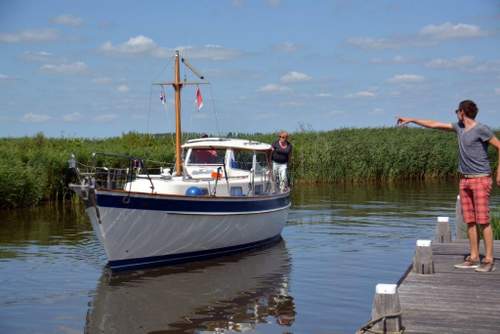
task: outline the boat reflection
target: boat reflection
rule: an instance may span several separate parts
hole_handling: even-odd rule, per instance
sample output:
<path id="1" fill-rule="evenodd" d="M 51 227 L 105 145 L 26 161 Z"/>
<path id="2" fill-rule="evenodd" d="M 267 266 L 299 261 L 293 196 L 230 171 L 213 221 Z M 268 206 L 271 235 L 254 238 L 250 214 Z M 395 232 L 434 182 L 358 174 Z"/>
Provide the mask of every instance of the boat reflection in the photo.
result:
<path id="1" fill-rule="evenodd" d="M 270 247 L 254 251 L 213 260 L 158 269 L 117 274 L 103 273 L 87 316 L 85 333 L 217 333 L 229 331 L 239 331 L 254 330 L 259 323 L 275 322 L 283 326 L 291 326 L 295 318 L 295 307 L 293 297 L 289 295 L 288 279 L 291 267 L 291 261 L 284 240 Z"/>

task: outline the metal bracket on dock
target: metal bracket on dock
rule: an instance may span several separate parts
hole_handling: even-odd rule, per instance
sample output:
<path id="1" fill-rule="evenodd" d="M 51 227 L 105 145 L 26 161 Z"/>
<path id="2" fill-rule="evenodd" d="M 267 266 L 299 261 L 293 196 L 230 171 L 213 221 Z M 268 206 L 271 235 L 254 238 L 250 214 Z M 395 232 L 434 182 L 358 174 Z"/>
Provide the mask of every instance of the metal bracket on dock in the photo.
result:
<path id="1" fill-rule="evenodd" d="M 389 331 L 383 330 L 383 331 L 372 329 L 375 325 L 382 321 L 384 322 L 383 326 L 384 326 L 385 329 L 385 324 L 386 320 L 388 319 L 397 318 L 401 317 L 402 313 L 402 311 L 391 314 L 385 315 L 373 320 L 371 320 L 368 322 L 355 333 L 358 334 L 364 334 L 368 333 L 379 334 L 403 334 L 405 330 L 405 327 L 400 327 L 402 328 L 398 331 Z"/>

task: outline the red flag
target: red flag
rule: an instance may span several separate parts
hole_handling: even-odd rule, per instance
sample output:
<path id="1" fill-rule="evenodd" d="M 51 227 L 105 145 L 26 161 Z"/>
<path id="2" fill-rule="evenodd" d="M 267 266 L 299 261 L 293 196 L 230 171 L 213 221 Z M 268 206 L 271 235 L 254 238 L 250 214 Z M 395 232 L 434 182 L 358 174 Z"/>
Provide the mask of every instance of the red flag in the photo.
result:
<path id="1" fill-rule="evenodd" d="M 196 93 L 196 100 L 198 111 L 203 107 L 203 100 L 200 89 L 199 88 L 198 86 Z"/>

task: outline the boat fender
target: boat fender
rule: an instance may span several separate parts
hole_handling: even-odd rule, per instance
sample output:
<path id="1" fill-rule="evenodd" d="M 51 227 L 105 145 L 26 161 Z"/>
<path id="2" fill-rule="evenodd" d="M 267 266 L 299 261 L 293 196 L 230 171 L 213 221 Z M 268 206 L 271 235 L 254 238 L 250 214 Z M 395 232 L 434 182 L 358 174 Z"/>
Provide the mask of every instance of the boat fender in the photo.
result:
<path id="1" fill-rule="evenodd" d="M 187 189 L 185 193 L 186 196 L 204 196 L 208 194 L 208 189 L 204 188 L 196 187 L 197 186 L 192 186 Z"/>

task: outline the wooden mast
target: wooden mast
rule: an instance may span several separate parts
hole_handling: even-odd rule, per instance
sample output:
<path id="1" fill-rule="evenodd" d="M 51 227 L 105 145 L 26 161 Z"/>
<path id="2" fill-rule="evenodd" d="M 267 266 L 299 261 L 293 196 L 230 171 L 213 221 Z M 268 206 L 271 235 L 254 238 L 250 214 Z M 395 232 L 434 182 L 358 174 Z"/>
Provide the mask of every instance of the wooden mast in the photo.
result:
<path id="1" fill-rule="evenodd" d="M 175 176 L 182 176 L 182 145 L 181 110 L 181 91 L 183 86 L 188 85 L 193 85 L 208 84 L 208 81 L 200 82 L 191 82 L 181 81 L 180 66 L 181 58 L 180 53 L 177 49 L 175 53 L 174 74 L 174 82 L 165 82 L 153 83 L 153 85 L 162 85 L 160 86 L 170 85 L 174 87 L 175 93 L 175 107 L 176 129 L 175 169 L 176 171 Z M 182 62 L 197 76 L 204 81 L 204 77 L 192 68 L 192 66 L 186 63 L 185 59 L 182 59 Z"/>
<path id="2" fill-rule="evenodd" d="M 180 60 L 179 51 L 176 51 L 175 60 L 175 76 L 173 85 L 175 90 L 175 102 L 176 124 L 176 159 L 175 164 L 176 176 L 180 176 L 182 173 L 182 166 L 181 153 L 182 155 L 181 146 L 182 139 L 181 124 L 181 95 L 182 83 L 180 77 Z"/>

